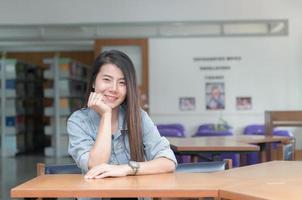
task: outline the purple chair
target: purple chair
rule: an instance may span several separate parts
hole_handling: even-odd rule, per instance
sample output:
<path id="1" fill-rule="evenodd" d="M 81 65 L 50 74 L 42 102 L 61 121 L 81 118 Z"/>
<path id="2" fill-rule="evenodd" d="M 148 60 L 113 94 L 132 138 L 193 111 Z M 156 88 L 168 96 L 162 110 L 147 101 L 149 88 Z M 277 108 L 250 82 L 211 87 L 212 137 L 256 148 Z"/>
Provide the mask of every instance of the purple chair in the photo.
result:
<path id="1" fill-rule="evenodd" d="M 261 124 L 253 124 L 245 127 L 244 132 L 245 135 L 264 135 L 265 133 L 265 125 Z M 289 131 L 288 130 L 274 129 L 273 131 L 273 135 L 278 136 L 284 136 L 292 138 L 294 138 L 293 134 Z"/>
<path id="2" fill-rule="evenodd" d="M 203 124 L 199 126 L 196 132 L 192 137 L 200 137 L 219 136 L 232 136 L 233 134 L 232 129 L 233 128 L 226 124 L 217 125 L 213 124 Z M 232 159 L 233 163 L 233 167 L 239 167 L 240 165 L 240 163 L 238 157 L 239 155 L 235 153 L 222 153 L 218 155 L 215 155 L 211 153 L 204 153 L 200 156 L 202 157 L 206 160 L 210 160 L 214 159 L 215 160 Z M 203 161 L 205 160 L 200 160 Z"/>
<path id="3" fill-rule="evenodd" d="M 183 125 L 178 123 L 175 123 L 171 124 L 158 124 L 157 127 L 159 131 L 162 136 L 171 137 L 185 137 L 185 130 Z"/>
<path id="4" fill-rule="evenodd" d="M 265 126 L 261 124 L 252 124 L 254 125 L 249 125 L 245 127 L 244 132 L 245 135 L 264 135 L 265 131 Z"/>
<path id="5" fill-rule="evenodd" d="M 265 125 L 263 124 L 252 124 L 247 126 L 246 126 L 243 133 L 245 135 L 265 135 Z M 247 164 L 249 165 L 256 164 L 260 162 L 259 155 L 257 152 L 252 152 L 254 153 L 248 153 L 247 156 Z M 292 139 L 294 139 L 293 133 L 287 130 L 274 129 L 273 131 L 273 135 L 278 136 L 283 136 L 288 137 Z M 293 153 L 289 152 L 293 150 L 293 146 L 288 144 L 287 151 L 290 151 L 286 154 L 291 154 Z M 273 143 L 273 148 L 277 148 L 277 143 Z M 291 156 L 285 156 L 285 160 L 289 160 Z"/>
<path id="6" fill-rule="evenodd" d="M 230 126 L 223 124 L 224 125 L 207 124 L 203 124 L 199 126 L 197 131 L 196 132 L 192 137 L 207 136 L 232 136 L 233 134 Z"/>
<path id="7" fill-rule="evenodd" d="M 157 127 L 159 132 L 161 136 L 168 137 L 185 137 L 185 130 L 183 125 L 178 123 L 175 123 L 171 124 L 158 124 Z M 177 161 L 180 163 L 188 163 L 191 161 L 190 156 L 184 155 L 182 156 L 176 155 Z"/>

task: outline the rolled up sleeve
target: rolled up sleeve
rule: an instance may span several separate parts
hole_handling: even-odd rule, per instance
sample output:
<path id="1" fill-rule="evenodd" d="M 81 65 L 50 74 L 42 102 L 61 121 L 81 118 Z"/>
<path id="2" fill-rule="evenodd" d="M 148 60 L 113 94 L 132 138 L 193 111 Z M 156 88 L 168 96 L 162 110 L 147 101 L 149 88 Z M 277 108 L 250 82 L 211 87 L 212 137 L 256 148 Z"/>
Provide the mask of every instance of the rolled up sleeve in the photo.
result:
<path id="1" fill-rule="evenodd" d="M 81 120 L 72 115 L 68 120 L 67 123 L 67 130 L 69 137 L 69 143 L 68 152 L 72 157 L 75 161 L 78 166 L 82 169 L 82 171 L 86 173 L 88 170 L 88 165 L 89 153 L 92 147 L 93 147 L 94 141 L 93 139 L 88 133 L 87 125 L 84 120 Z"/>
<path id="2" fill-rule="evenodd" d="M 160 136 L 159 132 L 156 126 L 146 112 L 142 111 L 142 121 L 143 135 L 143 139 L 145 154 L 147 160 L 152 160 L 160 157 L 164 157 L 171 160 L 177 165 L 177 162 L 174 154 L 170 147 L 170 144 L 168 140 L 164 137 Z"/>

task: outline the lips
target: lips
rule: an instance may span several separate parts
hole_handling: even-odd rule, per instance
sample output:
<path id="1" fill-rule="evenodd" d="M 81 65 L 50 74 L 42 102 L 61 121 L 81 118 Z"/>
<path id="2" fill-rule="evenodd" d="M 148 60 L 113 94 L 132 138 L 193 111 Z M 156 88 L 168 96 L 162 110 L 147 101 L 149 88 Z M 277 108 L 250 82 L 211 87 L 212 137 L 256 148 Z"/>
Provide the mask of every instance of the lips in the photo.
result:
<path id="1" fill-rule="evenodd" d="M 107 95 L 103 95 L 105 96 L 107 100 L 112 102 L 117 100 L 118 98 L 115 96 Z"/>

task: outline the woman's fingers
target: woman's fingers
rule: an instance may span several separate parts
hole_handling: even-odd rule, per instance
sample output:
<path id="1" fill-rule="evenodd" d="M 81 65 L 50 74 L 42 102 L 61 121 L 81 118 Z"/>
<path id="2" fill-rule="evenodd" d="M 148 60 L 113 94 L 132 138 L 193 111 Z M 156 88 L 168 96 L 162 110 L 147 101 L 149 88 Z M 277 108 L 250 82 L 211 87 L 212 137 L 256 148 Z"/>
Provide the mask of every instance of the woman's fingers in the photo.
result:
<path id="1" fill-rule="evenodd" d="M 85 178 L 91 179 L 89 178 L 96 178 L 94 177 L 102 173 L 102 170 L 90 170 L 89 173 L 88 172 L 85 176 Z"/>
<path id="2" fill-rule="evenodd" d="M 99 93 L 91 92 L 89 96 L 88 103 L 88 105 L 86 106 L 91 107 L 97 105 L 98 105 L 99 102 L 102 101 L 103 97 L 103 95 Z"/>
<path id="3" fill-rule="evenodd" d="M 91 92 L 88 99 L 87 106 L 90 107 L 91 105 L 92 98 L 93 94 L 93 92 Z"/>
<path id="4" fill-rule="evenodd" d="M 105 172 L 94 177 L 94 178 L 99 179 L 107 177 L 110 177 L 111 175 L 110 171 L 106 172 Z"/>
<path id="5" fill-rule="evenodd" d="M 106 172 L 107 171 L 106 168 L 107 168 L 106 165 L 100 164 L 102 165 L 99 165 L 95 167 L 94 167 L 86 173 L 85 178 L 96 178 L 97 176 L 102 174 Z"/>

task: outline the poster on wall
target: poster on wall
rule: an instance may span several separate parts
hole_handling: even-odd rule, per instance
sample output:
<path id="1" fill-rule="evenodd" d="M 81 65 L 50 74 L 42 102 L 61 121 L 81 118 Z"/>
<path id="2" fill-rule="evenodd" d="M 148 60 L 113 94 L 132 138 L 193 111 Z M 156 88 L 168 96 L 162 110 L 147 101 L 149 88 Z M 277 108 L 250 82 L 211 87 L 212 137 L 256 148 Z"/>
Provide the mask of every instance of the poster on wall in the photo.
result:
<path id="1" fill-rule="evenodd" d="M 195 98 L 193 97 L 180 97 L 179 100 L 179 110 L 184 111 L 191 111 L 195 110 Z"/>
<path id="2" fill-rule="evenodd" d="M 221 110 L 225 109 L 225 87 L 224 82 L 207 82 L 206 85 L 206 109 L 209 110 Z"/>
<path id="3" fill-rule="evenodd" d="M 252 98 L 250 97 L 237 97 L 236 100 L 236 106 L 237 110 L 251 110 L 252 108 Z"/>

